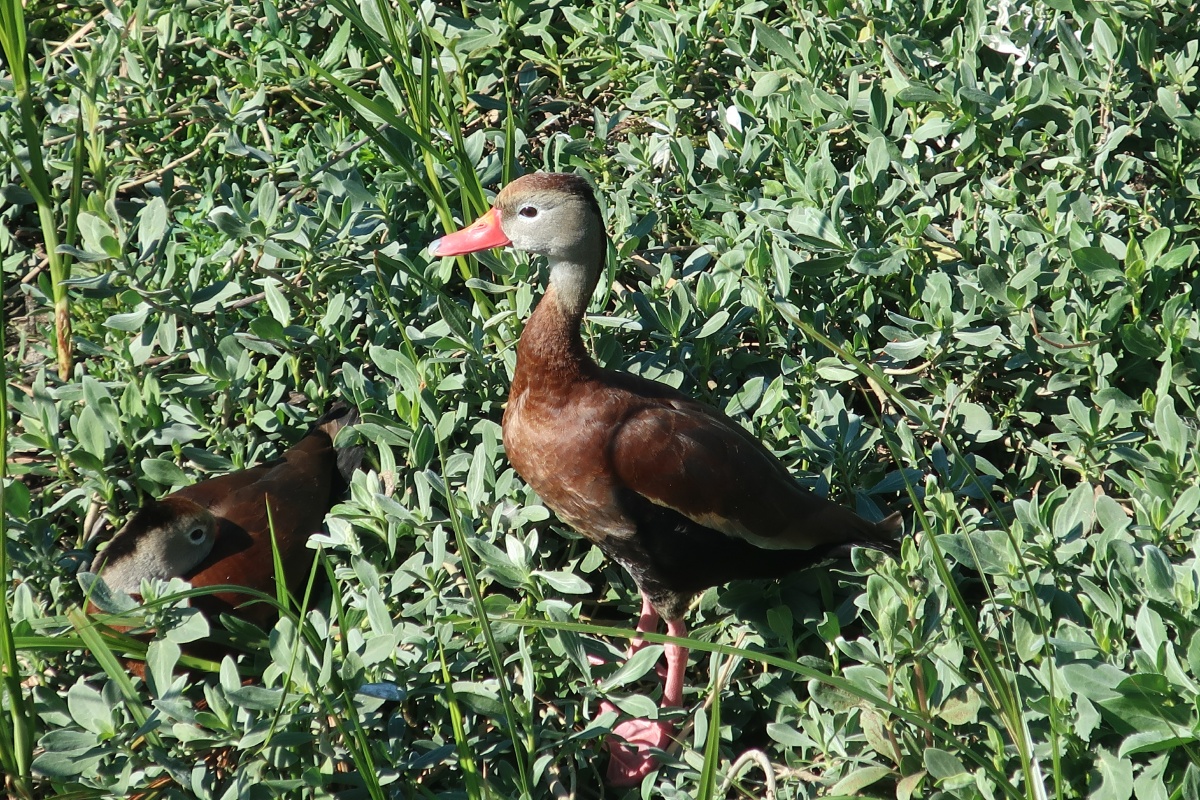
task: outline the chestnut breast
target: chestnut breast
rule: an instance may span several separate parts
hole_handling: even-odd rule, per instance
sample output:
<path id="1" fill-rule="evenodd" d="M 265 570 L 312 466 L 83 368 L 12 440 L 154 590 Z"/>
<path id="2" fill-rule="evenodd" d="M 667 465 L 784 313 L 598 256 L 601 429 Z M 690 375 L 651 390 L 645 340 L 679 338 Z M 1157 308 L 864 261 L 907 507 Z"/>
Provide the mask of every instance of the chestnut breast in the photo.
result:
<path id="1" fill-rule="evenodd" d="M 637 400 L 628 393 L 591 378 L 560 385 L 550 379 L 530 383 L 511 394 L 503 419 L 503 440 L 508 459 L 520 476 L 562 520 L 591 540 L 598 542 L 610 537 L 627 538 L 636 532 L 636 524 L 624 514 L 616 498 L 618 483 L 609 452 L 613 431 L 617 430 Z"/>

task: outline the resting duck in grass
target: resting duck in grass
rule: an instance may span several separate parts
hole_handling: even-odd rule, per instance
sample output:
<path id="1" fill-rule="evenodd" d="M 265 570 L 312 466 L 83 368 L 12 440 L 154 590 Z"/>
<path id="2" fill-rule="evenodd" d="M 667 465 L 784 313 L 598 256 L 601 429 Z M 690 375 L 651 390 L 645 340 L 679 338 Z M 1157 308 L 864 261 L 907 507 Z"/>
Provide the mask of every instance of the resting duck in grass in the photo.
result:
<path id="1" fill-rule="evenodd" d="M 225 585 L 245 587 L 276 596 L 276 583 L 271 536 L 273 529 L 289 592 L 300 597 L 316 552 L 306 546 L 310 535 L 320 531 L 327 512 L 343 491 L 362 457 L 362 447 L 335 448 L 333 442 L 339 430 L 358 421 L 358 411 L 340 404 L 315 423 L 308 433 L 277 460 L 191 485 L 142 507 L 97 555 L 91 567 L 112 589 L 130 594 L 139 594 L 143 579 L 184 578 L 195 588 Z M 226 591 L 194 597 L 192 603 L 211 618 L 219 613 L 230 613 L 266 629 L 275 623 L 278 609 L 243 592 Z"/>
<path id="2" fill-rule="evenodd" d="M 902 519 L 896 514 L 874 523 L 799 486 L 779 460 L 737 422 L 668 386 L 630 374 L 600 368 L 585 351 L 579 326 L 604 267 L 607 239 L 600 211 L 588 181 L 574 174 L 536 173 L 517 179 L 500 192 L 492 209 L 469 227 L 433 242 L 429 249 L 434 256 L 455 256 L 507 245 L 548 258 L 550 284 L 519 339 L 516 370 L 503 420 L 503 442 L 511 465 L 555 513 L 630 572 L 644 599 L 637 631 L 652 631 L 662 616 L 671 636 L 685 637 L 684 613 L 691 599 L 701 590 L 737 579 L 771 579 L 849 552 L 854 545 L 895 552 Z M 612 744 L 608 778 L 613 785 L 636 785 L 657 766 L 651 750 L 665 748 L 674 730 L 662 720 L 630 720 L 613 730 L 626 744 Z M 680 645 L 667 645 L 662 707 L 680 706 L 688 651 Z"/>

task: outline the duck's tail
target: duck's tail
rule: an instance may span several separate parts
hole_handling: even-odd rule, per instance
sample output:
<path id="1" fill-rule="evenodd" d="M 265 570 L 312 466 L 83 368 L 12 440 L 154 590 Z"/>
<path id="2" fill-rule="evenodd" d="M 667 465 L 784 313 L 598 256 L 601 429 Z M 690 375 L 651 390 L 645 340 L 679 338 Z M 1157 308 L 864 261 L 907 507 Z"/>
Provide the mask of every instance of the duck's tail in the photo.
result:
<path id="1" fill-rule="evenodd" d="M 903 530 L 903 518 L 900 512 L 895 512 L 879 522 L 871 523 L 872 529 L 868 537 L 855 543 L 859 546 L 883 551 L 895 557 L 899 556 Z"/>
<path id="2" fill-rule="evenodd" d="M 886 553 L 895 558 L 899 557 L 903 530 L 903 518 L 898 511 L 878 522 L 872 522 L 841 506 L 837 506 L 843 517 L 842 535 L 836 540 L 827 543 L 817 549 L 826 557 L 849 558 L 854 547 L 873 549 Z"/>
<path id="3" fill-rule="evenodd" d="M 356 408 L 342 401 L 336 401 L 328 411 L 313 424 L 313 430 L 320 430 L 330 437 L 331 442 L 336 442 L 339 432 L 343 429 L 358 423 L 361 416 Z M 337 454 L 337 469 L 347 487 L 354 472 L 360 468 L 365 448 L 360 444 L 351 445 L 335 446 Z"/>

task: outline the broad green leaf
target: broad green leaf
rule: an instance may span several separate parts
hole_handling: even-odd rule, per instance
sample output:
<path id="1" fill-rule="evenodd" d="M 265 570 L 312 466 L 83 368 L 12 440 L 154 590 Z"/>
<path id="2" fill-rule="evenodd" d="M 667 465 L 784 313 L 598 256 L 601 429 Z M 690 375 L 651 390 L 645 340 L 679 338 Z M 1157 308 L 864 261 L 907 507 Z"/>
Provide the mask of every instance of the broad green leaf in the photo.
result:
<path id="1" fill-rule="evenodd" d="M 880 766 L 863 766 L 852 771 L 840 780 L 829 790 L 832 795 L 858 796 L 866 788 L 894 774 L 891 768 Z"/>
<path id="2" fill-rule="evenodd" d="M 557 591 L 567 594 L 589 594 L 592 590 L 591 584 L 578 576 L 568 572 L 558 571 L 534 570 L 533 574 L 543 579 Z"/>
<path id="3" fill-rule="evenodd" d="M 1144 573 L 1145 587 L 1149 596 L 1155 599 L 1170 603 L 1174 602 L 1174 587 L 1175 581 L 1171 564 L 1162 550 L 1153 546 L 1148 546 L 1143 550 L 1144 560 Z"/>
<path id="4" fill-rule="evenodd" d="M 1181 454 L 1188 445 L 1190 437 L 1174 407 L 1174 398 L 1167 396 L 1159 399 L 1154 416 L 1155 430 L 1164 447 L 1171 453 Z"/>
<path id="5" fill-rule="evenodd" d="M 102 697 L 100 693 L 85 683 L 79 682 L 70 687 L 66 694 L 67 705 L 74 721 L 86 730 L 94 734 L 107 737 L 115 733 L 111 707 Z"/>
<path id="6" fill-rule="evenodd" d="M 1129 676 L 1114 665 L 1097 662 L 1075 662 L 1062 667 L 1067 688 L 1076 693 L 1093 701 L 1107 700 L 1119 696 L 1116 687 Z"/>
<path id="7" fill-rule="evenodd" d="M 1116 57 L 1118 50 L 1118 43 L 1117 38 L 1104 19 L 1100 18 L 1093 23 L 1092 30 L 1092 40 L 1097 52 L 1108 62 L 1112 62 Z M 1107 797 L 1101 800 L 1112 800 Z"/>
<path id="8" fill-rule="evenodd" d="M 181 486 L 189 483 L 186 475 L 174 462 L 163 459 L 148 458 L 142 460 L 140 464 L 140 472 L 154 482 L 167 486 Z"/>
<path id="9" fill-rule="evenodd" d="M 966 770 L 961 760 L 947 751 L 933 747 L 924 749 L 924 766 L 931 776 L 940 780 L 944 780 L 965 772 Z"/>
<path id="10" fill-rule="evenodd" d="M 468 314 L 455 302 L 439 295 L 437 301 L 439 312 L 456 336 L 463 342 L 470 342 L 472 325 Z"/>
<path id="11" fill-rule="evenodd" d="M 881 180 L 889 169 L 891 161 L 886 140 L 882 137 L 873 138 L 867 148 L 865 161 L 868 177 L 873 180 Z"/>
<path id="12" fill-rule="evenodd" d="M 1124 272 L 1115 258 L 1101 247 L 1084 247 L 1072 251 L 1072 258 L 1075 265 L 1082 271 L 1089 281 L 1095 284 L 1102 284 L 1108 281 L 1123 280 Z"/>
<path id="13" fill-rule="evenodd" d="M 291 308 L 286 298 L 278 287 L 277 282 L 273 280 L 268 280 L 263 283 L 264 296 L 271 313 L 280 326 L 287 326 L 292 322 L 293 316 Z"/>
<path id="14" fill-rule="evenodd" d="M 850 269 L 863 275 L 876 276 L 882 276 L 895 274 L 899 272 L 905 263 L 905 252 L 899 248 L 886 247 L 857 249 L 849 262 Z"/>
<path id="15" fill-rule="evenodd" d="M 803 65 L 795 53 L 794 43 L 774 28 L 761 21 L 756 17 L 752 17 L 751 22 L 758 41 L 768 54 L 779 56 L 798 69 L 802 69 Z"/>
<path id="16" fill-rule="evenodd" d="M 616 670 L 598 684 L 598 688 L 602 691 L 608 692 L 640 679 L 653 669 L 660 660 L 663 653 L 663 646 L 655 644 L 646 644 L 630 657 Z"/>
<path id="17" fill-rule="evenodd" d="M 773 740 L 787 747 L 794 748 L 802 748 L 811 745 L 811 740 L 792 727 L 788 725 L 780 723 L 768 723 L 766 728 L 768 736 Z"/>
<path id="18" fill-rule="evenodd" d="M 912 83 L 898 91 L 897 100 L 904 103 L 942 103 L 946 102 L 946 98 L 938 92 L 928 87 Z"/>

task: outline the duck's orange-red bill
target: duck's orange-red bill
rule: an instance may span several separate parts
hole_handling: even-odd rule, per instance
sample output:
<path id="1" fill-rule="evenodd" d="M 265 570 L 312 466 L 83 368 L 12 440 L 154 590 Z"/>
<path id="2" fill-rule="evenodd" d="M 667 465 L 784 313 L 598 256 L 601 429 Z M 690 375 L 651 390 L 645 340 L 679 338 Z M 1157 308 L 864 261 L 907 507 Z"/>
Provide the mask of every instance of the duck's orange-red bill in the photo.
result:
<path id="1" fill-rule="evenodd" d="M 428 248 L 431 255 L 441 257 L 462 255 L 511 244 L 510 240 L 504 233 L 501 227 L 498 209 L 492 208 L 474 223 L 466 228 L 433 241 Z"/>

